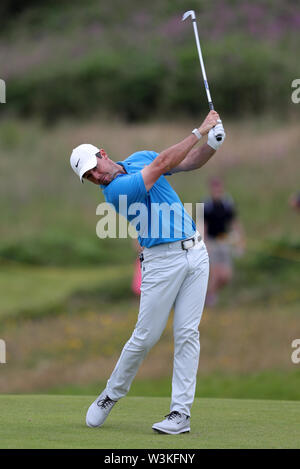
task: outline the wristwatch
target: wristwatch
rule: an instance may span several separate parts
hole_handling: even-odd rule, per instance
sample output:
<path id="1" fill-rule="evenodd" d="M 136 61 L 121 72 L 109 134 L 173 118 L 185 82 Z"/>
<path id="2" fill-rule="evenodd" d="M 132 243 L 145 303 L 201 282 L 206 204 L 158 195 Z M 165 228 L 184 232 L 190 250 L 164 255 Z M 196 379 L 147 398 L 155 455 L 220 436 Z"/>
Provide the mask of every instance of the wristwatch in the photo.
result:
<path id="1" fill-rule="evenodd" d="M 192 132 L 198 139 L 199 141 L 202 137 L 202 136 L 198 128 L 196 128 L 192 130 Z"/>

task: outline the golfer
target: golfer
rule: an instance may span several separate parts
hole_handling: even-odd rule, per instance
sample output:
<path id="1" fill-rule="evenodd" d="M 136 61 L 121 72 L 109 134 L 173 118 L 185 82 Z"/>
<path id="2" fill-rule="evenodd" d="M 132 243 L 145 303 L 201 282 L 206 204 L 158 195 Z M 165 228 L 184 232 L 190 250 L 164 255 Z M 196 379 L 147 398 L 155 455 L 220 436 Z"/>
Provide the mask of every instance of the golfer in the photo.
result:
<path id="1" fill-rule="evenodd" d="M 217 141 L 215 135 L 224 128 L 217 112 L 211 110 L 200 127 L 195 129 L 183 140 L 158 154 L 153 151 L 138 151 L 122 161 L 115 162 L 109 158 L 104 149 L 100 149 L 89 144 L 80 145 L 73 150 L 70 160 L 72 168 L 82 181 L 86 180 L 100 186 L 104 194 L 106 202 L 110 203 L 121 213 L 120 196 L 126 196 L 128 207 L 141 206 L 138 238 L 143 250 L 140 257 L 142 275 L 140 305 L 138 318 L 134 331 L 125 346 L 104 390 L 90 406 L 86 416 L 86 424 L 90 427 L 101 427 L 116 402 L 127 394 L 141 364 L 149 350 L 159 339 L 166 325 L 170 311 L 174 305 L 174 354 L 171 403 L 169 413 L 160 423 L 155 423 L 152 427 L 157 433 L 178 434 L 190 431 L 190 414 L 195 392 L 200 346 L 198 329 L 205 300 L 209 271 L 209 262 L 205 244 L 196 230 L 195 223 L 185 210 L 178 196 L 169 184 L 165 176 L 184 171 L 196 170 L 204 165 L 213 155 L 224 139 Z M 172 207 L 173 216 L 158 216 L 158 226 L 154 226 L 154 215 L 162 204 Z M 208 134 L 207 144 L 194 148 L 198 141 Z M 129 221 L 133 223 L 134 217 L 129 209 L 124 213 Z"/>
<path id="2" fill-rule="evenodd" d="M 224 192 L 224 186 L 222 181 L 217 178 L 212 178 L 209 183 L 210 195 L 204 202 L 204 219 L 205 237 L 210 263 L 210 272 L 206 300 L 206 306 L 215 306 L 218 301 L 218 293 L 232 280 L 233 274 L 233 259 L 234 255 L 240 255 L 244 252 L 245 248 L 244 230 L 238 216 L 236 208 L 233 199 Z"/>

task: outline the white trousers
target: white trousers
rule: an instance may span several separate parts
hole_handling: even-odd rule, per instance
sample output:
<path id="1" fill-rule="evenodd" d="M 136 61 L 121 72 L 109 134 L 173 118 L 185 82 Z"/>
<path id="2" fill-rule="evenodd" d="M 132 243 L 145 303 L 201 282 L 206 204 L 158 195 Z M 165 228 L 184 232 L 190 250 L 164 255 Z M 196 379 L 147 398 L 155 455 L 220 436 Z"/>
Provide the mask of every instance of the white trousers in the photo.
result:
<path id="1" fill-rule="evenodd" d="M 125 345 L 118 361 L 107 383 L 106 392 L 112 400 L 118 400 L 126 395 L 141 363 L 150 349 L 159 339 L 166 325 L 170 311 L 174 305 L 174 320 L 173 324 L 174 340 L 174 354 L 172 388 L 172 395 L 170 411 L 176 411 L 190 415 L 190 411 L 194 398 L 200 350 L 200 344 L 198 327 L 201 319 L 206 294 L 209 271 L 209 263 L 207 251 L 204 242 L 200 241 L 194 247 L 187 250 L 182 250 L 180 242 L 164 244 L 144 249 L 143 253 L 140 307 L 137 323 L 131 337 Z"/>

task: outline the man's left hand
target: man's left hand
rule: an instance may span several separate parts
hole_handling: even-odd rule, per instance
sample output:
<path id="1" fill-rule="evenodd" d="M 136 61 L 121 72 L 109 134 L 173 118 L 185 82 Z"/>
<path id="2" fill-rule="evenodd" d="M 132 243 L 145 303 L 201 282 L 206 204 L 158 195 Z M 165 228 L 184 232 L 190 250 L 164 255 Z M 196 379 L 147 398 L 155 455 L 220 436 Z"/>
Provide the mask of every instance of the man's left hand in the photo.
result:
<path id="1" fill-rule="evenodd" d="M 218 119 L 218 122 L 216 126 L 209 131 L 207 144 L 213 148 L 215 150 L 216 150 L 221 146 L 224 141 L 226 137 L 226 134 L 224 128 L 220 119 Z M 217 134 L 222 134 L 222 138 L 219 142 L 216 138 Z"/>

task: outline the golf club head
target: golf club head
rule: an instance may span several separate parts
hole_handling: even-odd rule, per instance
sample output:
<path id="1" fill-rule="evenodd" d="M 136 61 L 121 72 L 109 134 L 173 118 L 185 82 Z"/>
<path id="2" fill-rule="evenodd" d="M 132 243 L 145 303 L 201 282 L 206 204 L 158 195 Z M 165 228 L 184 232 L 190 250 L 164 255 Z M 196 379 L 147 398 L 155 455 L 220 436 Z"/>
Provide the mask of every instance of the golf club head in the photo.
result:
<path id="1" fill-rule="evenodd" d="M 196 18 L 195 16 L 195 12 L 194 10 L 190 10 L 188 11 L 183 14 L 182 21 L 185 21 L 190 15 L 192 19 L 192 20 Z"/>

